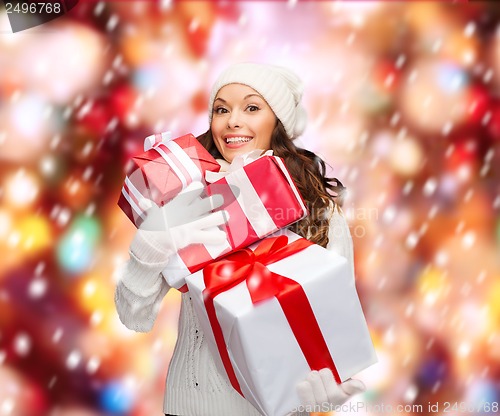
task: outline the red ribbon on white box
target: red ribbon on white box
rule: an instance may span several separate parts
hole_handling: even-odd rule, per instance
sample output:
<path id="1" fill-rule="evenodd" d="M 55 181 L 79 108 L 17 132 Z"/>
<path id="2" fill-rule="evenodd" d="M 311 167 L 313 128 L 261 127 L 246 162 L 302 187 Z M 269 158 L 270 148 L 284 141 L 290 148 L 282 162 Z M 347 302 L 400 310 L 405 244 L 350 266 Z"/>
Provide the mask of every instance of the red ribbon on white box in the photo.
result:
<path id="1" fill-rule="evenodd" d="M 297 342 L 311 370 L 319 370 L 323 368 L 330 368 L 337 383 L 341 381 L 336 367 L 306 294 L 300 284 L 293 280 L 269 270 L 266 266 L 303 250 L 314 243 L 302 238 L 290 243 L 285 235 L 262 240 L 253 251 L 247 248 L 235 252 L 205 267 L 203 271 L 204 280 L 206 287 L 203 292 L 204 304 L 221 359 L 229 379 L 234 389 L 244 396 L 242 392 L 228 353 L 222 329 L 218 320 L 214 302 L 216 296 L 231 289 L 242 282 L 246 282 L 249 293 L 254 304 L 272 297 L 276 297 L 285 315 Z"/>

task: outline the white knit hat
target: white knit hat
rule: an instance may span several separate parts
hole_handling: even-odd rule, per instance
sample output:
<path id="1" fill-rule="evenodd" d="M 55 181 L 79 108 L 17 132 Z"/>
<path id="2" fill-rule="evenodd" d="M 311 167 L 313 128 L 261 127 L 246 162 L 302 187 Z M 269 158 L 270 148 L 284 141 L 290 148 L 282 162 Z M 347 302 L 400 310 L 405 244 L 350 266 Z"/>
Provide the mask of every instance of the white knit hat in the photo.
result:
<path id="1" fill-rule="evenodd" d="M 252 63 L 239 63 L 231 66 L 221 73 L 212 88 L 209 101 L 209 122 L 211 123 L 213 107 L 214 101 L 219 90 L 226 85 L 236 83 L 247 85 L 256 91 L 264 98 L 284 127 L 289 138 L 294 139 L 301 135 L 306 127 L 307 119 L 306 113 L 300 102 L 302 97 L 303 89 L 303 84 L 299 77 L 294 73 L 288 69 L 280 66 Z"/>

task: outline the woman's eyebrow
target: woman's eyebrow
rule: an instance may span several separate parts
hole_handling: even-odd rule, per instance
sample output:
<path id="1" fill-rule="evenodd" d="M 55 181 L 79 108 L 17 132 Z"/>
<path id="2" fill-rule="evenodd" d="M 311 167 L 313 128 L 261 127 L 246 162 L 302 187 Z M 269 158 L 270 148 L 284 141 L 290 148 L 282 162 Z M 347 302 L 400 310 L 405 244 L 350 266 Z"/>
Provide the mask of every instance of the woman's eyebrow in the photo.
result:
<path id="1" fill-rule="evenodd" d="M 254 96 L 259 98 L 262 99 L 264 98 L 259 94 L 251 93 L 253 94 L 249 94 L 244 97 L 244 101 L 245 100 L 251 97 L 255 97 Z"/>
<path id="2" fill-rule="evenodd" d="M 243 100 L 247 100 L 249 98 L 253 97 L 257 97 L 261 99 L 263 99 L 263 98 L 260 94 L 252 93 L 247 95 L 243 98 Z M 220 97 L 216 97 L 218 98 L 215 98 L 214 102 L 217 101 L 222 101 L 223 103 L 227 103 L 227 101 Z"/>

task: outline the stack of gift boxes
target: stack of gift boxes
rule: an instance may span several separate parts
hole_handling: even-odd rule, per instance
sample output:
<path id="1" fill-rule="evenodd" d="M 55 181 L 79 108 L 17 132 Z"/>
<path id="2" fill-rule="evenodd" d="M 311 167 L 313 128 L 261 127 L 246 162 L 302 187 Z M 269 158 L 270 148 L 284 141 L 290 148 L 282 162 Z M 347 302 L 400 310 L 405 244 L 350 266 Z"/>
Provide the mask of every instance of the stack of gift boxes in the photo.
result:
<path id="1" fill-rule="evenodd" d="M 222 228 L 227 235 L 226 243 L 215 246 L 192 245 L 178 251 L 162 274 L 171 286 L 183 291 L 189 290 L 196 313 L 219 371 L 226 376 L 233 387 L 265 415 L 283 416 L 301 404 L 295 387 L 312 370 L 330 368 L 339 384 L 377 361 L 351 271 L 346 259 L 291 232 L 285 228 L 307 215 L 307 209 L 282 159 L 267 152 L 255 151 L 235 158 L 227 172 L 219 172 L 221 166 L 191 134 L 171 140 L 166 133 L 147 137 L 144 154 L 133 157 L 118 204 L 135 225 L 139 226 L 145 214 L 138 202 L 142 196 L 162 206 L 193 181 L 203 182 L 207 195 L 222 194 L 225 200 L 221 208 L 229 212 L 229 220 Z"/>

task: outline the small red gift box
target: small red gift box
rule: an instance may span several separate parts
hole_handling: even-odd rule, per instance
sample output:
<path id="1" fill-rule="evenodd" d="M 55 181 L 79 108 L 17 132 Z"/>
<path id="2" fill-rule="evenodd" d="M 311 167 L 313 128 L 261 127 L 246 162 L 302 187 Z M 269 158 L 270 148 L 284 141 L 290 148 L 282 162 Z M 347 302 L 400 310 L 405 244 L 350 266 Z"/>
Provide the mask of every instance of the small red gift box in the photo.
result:
<path id="1" fill-rule="evenodd" d="M 207 186 L 206 193 L 210 195 L 217 194 L 222 194 L 225 202 L 221 209 L 225 209 L 229 214 L 229 221 L 221 228 L 226 232 L 227 238 L 224 244 L 218 245 L 192 245 L 182 249 L 175 255 L 170 258 L 168 265 L 162 272 L 170 286 L 180 289 L 185 283 L 185 277 L 201 269 L 207 264 L 222 256 L 240 248 L 245 247 L 264 237 L 297 221 L 307 215 L 307 210 L 301 196 L 281 158 L 266 154 L 260 157 L 256 156 L 263 151 L 258 150 L 241 156 L 234 160 L 229 172 L 207 173 L 207 180 L 218 179 Z"/>
<path id="2" fill-rule="evenodd" d="M 132 158 L 118 203 L 120 207 L 137 228 L 144 218 L 144 211 L 139 205 L 139 199 L 144 198 L 152 200 L 161 207 L 191 183 L 197 181 L 204 183 L 204 175 L 206 171 L 218 172 L 221 166 L 216 161 L 191 133 L 172 140 L 168 139 L 168 133 L 162 133 L 146 137 L 145 143 L 145 152 Z"/>

